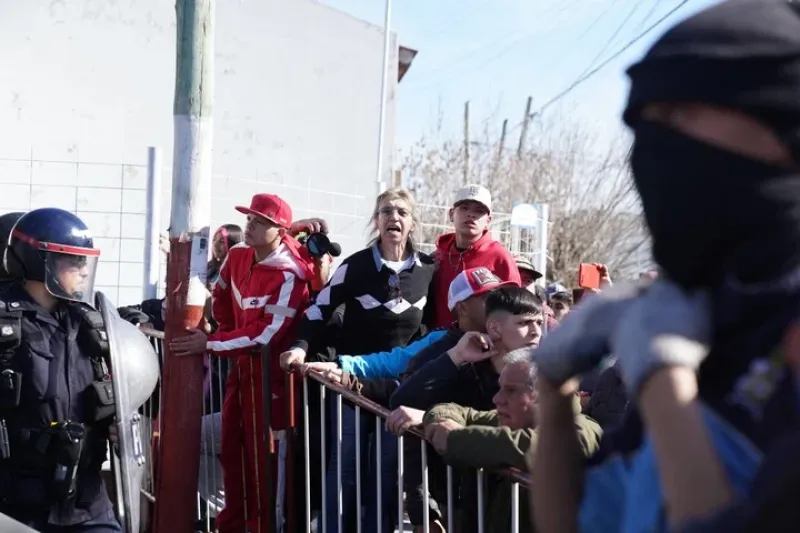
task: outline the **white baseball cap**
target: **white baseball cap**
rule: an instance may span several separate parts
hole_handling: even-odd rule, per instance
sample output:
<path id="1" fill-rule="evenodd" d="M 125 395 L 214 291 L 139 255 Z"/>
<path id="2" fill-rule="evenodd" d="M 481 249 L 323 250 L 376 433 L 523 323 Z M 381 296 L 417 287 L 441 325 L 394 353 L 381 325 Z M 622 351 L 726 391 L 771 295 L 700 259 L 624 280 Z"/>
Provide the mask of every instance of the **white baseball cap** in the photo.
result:
<path id="1" fill-rule="evenodd" d="M 453 205 L 454 207 L 462 202 L 471 201 L 477 202 L 485 206 L 490 212 L 492 208 L 492 199 L 490 191 L 486 188 L 477 184 L 468 184 L 461 188 L 457 191 Z"/>

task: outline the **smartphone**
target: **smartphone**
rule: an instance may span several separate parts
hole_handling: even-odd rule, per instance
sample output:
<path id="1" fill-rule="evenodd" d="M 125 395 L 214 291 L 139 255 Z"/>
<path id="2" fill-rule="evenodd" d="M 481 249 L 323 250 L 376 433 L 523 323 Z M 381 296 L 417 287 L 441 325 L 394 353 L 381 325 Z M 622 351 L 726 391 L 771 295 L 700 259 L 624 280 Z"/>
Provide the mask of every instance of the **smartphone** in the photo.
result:
<path id="1" fill-rule="evenodd" d="M 582 263 L 579 265 L 578 278 L 578 286 L 585 289 L 600 289 L 600 271 L 598 267 L 592 264 L 586 263 Z"/>

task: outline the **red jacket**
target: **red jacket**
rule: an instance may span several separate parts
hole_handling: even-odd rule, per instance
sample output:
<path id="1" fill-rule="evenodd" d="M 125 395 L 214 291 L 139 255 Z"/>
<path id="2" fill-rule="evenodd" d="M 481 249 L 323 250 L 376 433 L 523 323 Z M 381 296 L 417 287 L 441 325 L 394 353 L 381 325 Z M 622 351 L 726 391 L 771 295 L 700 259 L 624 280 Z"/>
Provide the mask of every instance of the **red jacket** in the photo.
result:
<path id="1" fill-rule="evenodd" d="M 259 263 L 254 263 L 255 258 L 253 249 L 242 243 L 231 248 L 221 268 L 213 293 L 213 314 L 220 328 L 208 338 L 208 349 L 218 356 L 229 357 L 255 354 L 264 345 L 269 345 L 276 365 L 279 354 L 291 346 L 295 332 L 309 301 L 308 284 L 312 274 L 311 259 L 304 248 L 291 237 L 284 237 L 280 247 Z"/>
<path id="2" fill-rule="evenodd" d="M 435 292 L 433 300 L 435 309 L 430 327 L 435 328 L 447 327 L 452 321 L 452 316 L 448 306 L 448 293 L 450 284 L 459 273 L 468 268 L 483 267 L 487 268 L 503 281 L 512 281 L 519 285 L 521 281 L 520 275 L 514 259 L 509 251 L 499 242 L 494 240 L 488 231 L 469 248 L 463 251 L 458 251 L 455 246 L 455 233 L 442 234 L 437 240 L 437 248 L 434 254 L 437 264 L 437 270 L 434 276 L 432 286 Z"/>

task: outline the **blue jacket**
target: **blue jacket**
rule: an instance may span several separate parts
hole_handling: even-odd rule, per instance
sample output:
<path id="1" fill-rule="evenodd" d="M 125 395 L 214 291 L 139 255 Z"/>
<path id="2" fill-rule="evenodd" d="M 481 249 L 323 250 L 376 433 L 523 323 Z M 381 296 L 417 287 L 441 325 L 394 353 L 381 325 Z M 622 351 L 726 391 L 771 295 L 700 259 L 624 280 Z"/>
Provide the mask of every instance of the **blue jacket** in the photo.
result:
<path id="1" fill-rule="evenodd" d="M 361 379 L 398 378 L 406 368 L 409 361 L 421 351 L 444 337 L 448 330 L 434 330 L 416 341 L 404 347 L 397 347 L 388 352 L 379 352 L 365 355 L 353 356 L 345 355 L 338 358 L 342 370 Z"/>
<path id="2" fill-rule="evenodd" d="M 33 301 L 25 290 L 18 285 L 13 285 L 0 294 L 0 306 L 11 311 L 21 311 L 21 344 L 8 353 L 6 367 L 22 375 L 20 406 L 0 408 L 0 417 L 6 422 L 11 443 L 11 458 L 0 462 L 0 512 L 19 520 L 41 519 L 48 517 L 51 524 L 68 526 L 82 523 L 107 513 L 112 507 L 100 474 L 107 455 L 108 422 L 88 427 L 78 471 L 75 496 L 52 506 L 47 496 L 47 481 L 53 474 L 48 466 L 39 466 L 42 456 L 30 453 L 39 439 L 29 435 L 55 422 L 71 421 L 83 424 L 87 419 L 85 401 L 87 391 L 96 379 L 91 357 L 77 344 L 82 320 L 74 309 L 64 303 L 53 315 Z"/>

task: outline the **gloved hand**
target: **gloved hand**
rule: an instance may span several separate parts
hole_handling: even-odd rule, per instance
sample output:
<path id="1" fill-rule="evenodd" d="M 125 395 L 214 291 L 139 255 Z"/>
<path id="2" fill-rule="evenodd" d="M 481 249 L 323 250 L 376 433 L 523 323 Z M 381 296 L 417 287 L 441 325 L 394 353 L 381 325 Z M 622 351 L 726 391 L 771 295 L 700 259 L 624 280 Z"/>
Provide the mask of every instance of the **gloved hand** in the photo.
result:
<path id="1" fill-rule="evenodd" d="M 712 332 L 709 294 L 701 291 L 686 292 L 668 280 L 659 277 L 628 309 L 611 339 L 611 349 L 618 358 L 624 382 L 631 399 L 635 399 L 646 380 L 658 369 L 667 366 L 681 366 L 696 370 L 709 352 Z"/>
<path id="2" fill-rule="evenodd" d="M 129 307 L 123 307 L 118 309 L 121 318 L 135 325 L 142 324 L 150 322 L 150 317 L 145 313 L 136 309 Z"/>
<path id="3" fill-rule="evenodd" d="M 595 294 L 587 295 L 584 300 L 565 317 L 558 327 L 544 336 L 533 355 L 538 371 L 552 383 L 558 385 L 577 375 L 591 370 L 611 352 L 611 339 L 621 320 L 646 285 L 639 283 L 631 284 L 621 283 Z"/>

